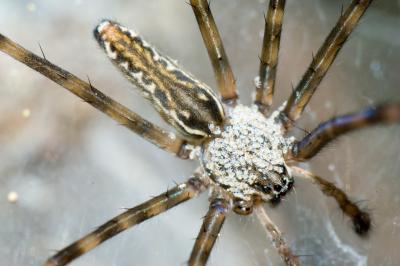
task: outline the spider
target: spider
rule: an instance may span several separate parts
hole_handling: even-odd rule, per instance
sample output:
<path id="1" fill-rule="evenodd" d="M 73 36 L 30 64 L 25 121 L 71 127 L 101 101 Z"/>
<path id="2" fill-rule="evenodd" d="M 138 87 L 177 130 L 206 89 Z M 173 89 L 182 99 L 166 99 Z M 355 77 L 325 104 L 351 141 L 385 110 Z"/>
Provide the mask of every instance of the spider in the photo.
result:
<path id="1" fill-rule="evenodd" d="M 243 201 L 245 199 L 239 197 L 239 200 L 235 200 L 232 204 L 234 203 L 235 211 L 244 214 L 250 211 L 250 210 L 252 206 L 248 206 L 248 202 L 247 201 L 245 205 Z M 229 206 L 231 204 L 230 199 L 231 194 L 232 194 L 238 193 L 229 189 L 231 188 L 226 188 L 227 184 L 222 184 L 224 189 L 225 188 L 229 191 L 228 195 L 225 195 L 225 191 L 221 191 L 222 195 L 228 197 L 228 202 L 227 200 Z M 355 225 L 357 226 L 359 233 L 363 233 L 367 228 L 367 227 L 362 226 L 362 223 L 357 223 L 356 221 Z M 296 257 L 291 255 L 286 254 L 286 261 L 295 263 Z M 219 136 L 218 130 L 219 131 L 220 130 L 213 128 L 215 129 L 209 132 L 212 132 L 208 134 L 212 135 Z M 271 197 L 273 198 L 271 199 L 277 200 L 281 197 L 280 192 Z M 234 104 L 227 101 L 227 104 L 226 109 L 227 109 L 231 108 L 229 106 Z M 216 200 L 226 200 L 225 197 L 220 198 L 217 196 Z M 250 200 L 252 201 L 254 200 L 257 204 L 261 200 L 259 199 L 254 199 Z M 266 215 L 258 208 L 256 208 L 256 211 L 260 211 L 262 213 L 258 215 Z M 265 218 L 263 220 L 264 222 L 269 221 L 266 216 L 260 216 Z M 260 108 L 261 109 L 265 108 L 264 104 L 259 104 Z M 87 88 L 92 89 L 92 87 L 90 84 L 86 84 Z M 283 179 L 283 180 L 287 180 L 288 184 L 290 184 L 292 180 L 287 179 Z M 246 109 L 236 109 L 234 110 L 249 111 Z M 212 169 L 208 168 L 207 170 L 212 172 L 215 169 Z M 264 47 L 267 47 L 268 43 L 264 42 Z M 309 177 L 313 177 L 308 172 L 307 176 Z M 264 188 L 264 190 L 271 189 L 273 188 L 269 187 L 268 188 Z M 282 170 L 277 170 L 278 172 L 281 171 L 285 172 L 285 170 L 280 169 Z M 205 164 L 208 162 L 203 160 L 203 164 Z M 264 198 L 264 200 L 268 200 L 272 198 L 270 198 Z M 237 194 L 235 195 L 240 197 L 240 192 L 239 191 L 239 195 Z M 287 121 L 286 119 L 282 119 L 282 121 Z M 276 192 L 280 189 L 276 189 L 274 191 Z M 229 125 L 224 128 L 228 129 Z M 187 133 L 189 132 L 184 131 L 183 133 Z M 287 186 L 285 189 L 290 187 L 291 186 Z M 48 63 L 49 62 L 44 61 L 44 63 Z M 296 168 L 295 168 L 293 168 L 299 170 L 297 171 L 302 171 Z M 290 176 L 284 175 L 288 178 Z M 206 42 L 207 45 L 210 42 Z M 228 65 L 226 61 L 225 65 Z M 287 144 L 290 146 L 293 144 Z M 293 147 L 297 147 L 294 144 Z M 185 154 L 181 156 L 186 156 L 186 154 Z M 270 177 L 271 179 L 272 177 L 272 173 Z M 215 193 L 219 193 L 217 190 Z M 261 196 L 263 195 L 257 195 L 258 196 L 256 197 Z M 282 253 L 289 252 L 287 251 L 286 251 Z M 205 3 L 203 2 L 203 4 L 207 4 Z M 204 10 L 208 10 L 207 8 Z M 209 16 L 212 14 L 208 14 Z M 240 107 L 238 104 L 238 108 Z M 281 116 L 277 116 L 276 118 Z M 171 121 L 172 123 L 175 121 Z M 229 130 L 225 131 L 229 132 Z M 215 139 L 219 139 L 218 137 Z M 284 146 L 286 145 L 281 144 Z M 284 190 L 282 193 L 285 192 Z M 191 129 L 190 126 L 189 129 Z M 216 182 L 215 179 L 214 182 Z M 218 77 L 218 72 L 217 75 Z M 222 125 L 221 128 L 222 130 Z M 315 180 L 315 175 L 314 178 Z"/>

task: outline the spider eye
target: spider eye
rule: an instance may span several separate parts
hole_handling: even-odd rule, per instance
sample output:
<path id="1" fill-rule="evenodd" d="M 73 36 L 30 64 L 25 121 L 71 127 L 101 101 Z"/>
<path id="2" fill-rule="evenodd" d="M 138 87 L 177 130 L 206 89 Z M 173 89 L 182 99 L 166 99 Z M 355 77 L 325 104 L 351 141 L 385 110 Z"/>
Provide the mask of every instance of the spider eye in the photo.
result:
<path id="1" fill-rule="evenodd" d="M 287 173 L 286 169 L 283 169 L 281 174 L 273 171 L 269 172 L 269 174 L 263 177 L 258 178 L 254 184 L 254 188 L 263 193 L 271 196 L 271 201 L 278 201 L 280 197 L 285 195 L 293 186 L 293 179 L 285 174 Z"/>
<path id="2" fill-rule="evenodd" d="M 259 178 L 261 179 L 257 179 L 256 183 L 254 184 L 254 188 L 255 188 L 260 191 L 266 194 L 270 194 L 272 191 L 271 185 L 268 183 L 266 179 L 265 179 Z"/>
<path id="3" fill-rule="evenodd" d="M 271 187 L 267 186 L 262 186 L 261 189 L 264 193 L 269 194 L 270 194 L 272 190 Z"/>

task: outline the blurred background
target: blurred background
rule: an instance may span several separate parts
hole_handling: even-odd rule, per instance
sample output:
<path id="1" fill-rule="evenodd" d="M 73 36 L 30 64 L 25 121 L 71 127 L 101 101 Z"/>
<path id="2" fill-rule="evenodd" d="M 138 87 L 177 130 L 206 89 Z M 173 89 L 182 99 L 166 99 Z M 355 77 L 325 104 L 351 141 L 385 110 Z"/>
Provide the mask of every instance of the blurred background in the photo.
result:
<path id="1" fill-rule="evenodd" d="M 49 256 L 121 212 L 123 207 L 132 207 L 186 179 L 198 163 L 180 160 L 141 139 L 62 88 L 4 54 L 0 54 L 0 222 L 0 265 L 39 265 Z M 334 201 L 323 196 L 317 188 L 302 180 L 296 181 L 296 189 L 276 208 L 266 205 L 268 213 L 285 234 L 287 241 L 305 265 L 399 265 L 400 213 L 400 129 L 398 125 L 371 128 L 341 137 L 308 163 L 302 166 L 334 182 L 363 207 L 372 212 L 374 225 L 368 237 L 360 238 L 353 232 L 350 221 L 344 217 Z M 168 128 L 153 109 L 114 68 L 92 38 L 92 30 L 101 18 L 110 18 L 136 30 L 167 55 L 177 59 L 181 65 L 214 88 L 215 83 L 211 66 L 190 6 L 181 0 L 57 1 L 20 1 L 2 0 L 0 12 L 0 32 L 40 55 L 39 42 L 47 59 L 86 80 L 88 75 L 93 85 L 158 125 Z M 382 0 L 374 2 L 349 40 L 310 103 L 298 126 L 310 130 L 332 116 L 358 110 L 365 106 L 399 99 L 400 33 L 400 1 Z M 117 236 L 76 261 L 71 265 L 185 265 L 208 205 L 206 193 L 199 197 Z M 291 83 L 296 84 L 320 45 L 340 15 L 342 5 L 348 6 L 349 1 L 315 0 L 288 0 L 285 13 L 275 103 L 276 108 L 290 95 Z M 211 6 L 237 80 L 242 103 L 249 104 L 254 89 L 253 80 L 257 72 L 267 0 L 213 0 Z M 230 213 L 209 261 L 209 265 L 283 265 L 255 216 L 243 217 Z M 300 138 L 304 133 L 295 130 L 294 135 Z"/>

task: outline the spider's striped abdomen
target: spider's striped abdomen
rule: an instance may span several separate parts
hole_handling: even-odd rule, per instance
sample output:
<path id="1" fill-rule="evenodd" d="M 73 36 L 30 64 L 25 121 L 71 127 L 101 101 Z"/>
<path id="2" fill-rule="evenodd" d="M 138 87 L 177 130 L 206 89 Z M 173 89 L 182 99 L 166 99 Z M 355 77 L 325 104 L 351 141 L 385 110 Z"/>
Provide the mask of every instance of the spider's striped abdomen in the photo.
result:
<path id="1" fill-rule="evenodd" d="M 218 98 L 215 94 L 209 87 L 178 67 L 176 63 L 170 59 L 159 54 L 160 53 L 133 31 L 129 30 L 115 22 L 105 20 L 98 25 L 94 32 L 96 38 L 114 64 L 119 68 L 134 85 L 141 89 L 144 96 L 152 102 L 156 109 L 166 121 L 176 128 L 181 133 L 192 138 L 203 138 L 211 135 L 210 124 L 217 126 L 222 124 L 224 119 L 224 110 L 222 105 Z"/>

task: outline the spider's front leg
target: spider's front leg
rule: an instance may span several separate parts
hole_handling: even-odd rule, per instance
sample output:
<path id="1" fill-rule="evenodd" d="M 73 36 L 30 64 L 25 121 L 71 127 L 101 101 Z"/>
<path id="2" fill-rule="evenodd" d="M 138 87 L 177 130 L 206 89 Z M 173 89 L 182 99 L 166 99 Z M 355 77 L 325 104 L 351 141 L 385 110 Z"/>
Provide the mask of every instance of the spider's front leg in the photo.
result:
<path id="1" fill-rule="evenodd" d="M 256 94 L 254 102 L 262 113 L 266 114 L 272 104 L 272 100 L 274 92 L 275 83 L 278 61 L 278 57 L 283 18 L 284 14 L 285 0 L 270 0 L 269 6 L 265 20 L 265 25 L 262 49 L 260 60 L 259 74 L 255 81 L 256 85 Z"/>
<path id="2" fill-rule="evenodd" d="M 57 266 L 64 265 L 75 259 L 116 235 L 125 230 L 166 211 L 196 196 L 207 188 L 209 184 L 207 180 L 203 178 L 203 173 L 200 171 L 196 171 L 193 176 L 188 181 L 177 186 L 137 206 L 130 209 L 107 222 L 91 233 L 58 252 L 53 257 L 49 258 L 45 264 L 45 266 Z"/>
<path id="3" fill-rule="evenodd" d="M 192 7 L 195 15 L 206 47 L 213 67 L 222 99 L 226 104 L 235 105 L 236 101 L 238 97 L 236 89 L 235 79 L 227 57 L 223 45 L 222 41 L 213 17 L 207 0 L 190 0 L 190 4 Z"/>
<path id="4" fill-rule="evenodd" d="M 115 101 L 95 88 L 90 84 L 81 80 L 77 77 L 46 60 L 32 53 L 6 37 L 0 34 L 0 50 L 33 69 L 65 88 L 97 109 L 106 114 L 113 119 L 152 143 L 165 150 L 182 157 L 187 157 L 184 147 L 185 147 L 186 140 L 171 135 L 155 125 L 144 119 L 124 106 Z"/>
<path id="5" fill-rule="evenodd" d="M 208 259 L 215 242 L 218 237 L 223 225 L 227 213 L 231 207 L 229 201 L 223 196 L 221 194 L 217 195 L 213 195 L 210 204 L 209 209 L 205 217 L 194 246 L 189 260 L 188 265 L 193 266 L 204 266 Z"/>
<path id="6" fill-rule="evenodd" d="M 328 36 L 321 47 L 316 54 L 307 70 L 291 95 L 281 115 L 281 119 L 287 129 L 290 128 L 292 123 L 299 118 L 304 109 L 310 100 L 315 91 L 332 64 L 343 45 L 372 1 L 373 0 L 353 0 L 349 7 L 344 12 L 340 17 L 337 23 Z"/>
<path id="7" fill-rule="evenodd" d="M 301 265 L 299 261 L 298 256 L 294 255 L 290 248 L 286 243 L 282 233 L 276 225 L 272 221 L 269 217 L 264 208 L 262 204 L 258 204 L 254 209 L 258 219 L 265 229 L 271 240 L 285 264 L 289 266 L 296 266 Z"/>

